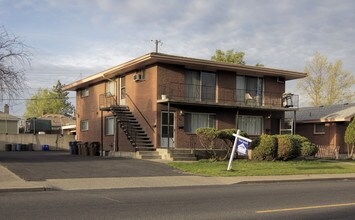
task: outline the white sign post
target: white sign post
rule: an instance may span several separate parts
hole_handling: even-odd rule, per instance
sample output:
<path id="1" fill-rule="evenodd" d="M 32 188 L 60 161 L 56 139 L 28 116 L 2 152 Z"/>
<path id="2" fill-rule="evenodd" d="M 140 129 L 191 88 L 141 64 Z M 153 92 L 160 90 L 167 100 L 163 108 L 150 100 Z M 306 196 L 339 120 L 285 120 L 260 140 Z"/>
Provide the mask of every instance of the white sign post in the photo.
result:
<path id="1" fill-rule="evenodd" d="M 233 160 L 236 150 L 241 154 L 244 155 L 248 154 L 247 153 L 248 143 L 253 141 L 249 139 L 242 136 L 240 136 L 240 130 L 238 129 L 236 134 L 233 134 L 234 137 L 235 135 L 235 140 L 233 146 L 230 158 L 227 170 L 228 171 L 232 169 L 232 164 Z"/>

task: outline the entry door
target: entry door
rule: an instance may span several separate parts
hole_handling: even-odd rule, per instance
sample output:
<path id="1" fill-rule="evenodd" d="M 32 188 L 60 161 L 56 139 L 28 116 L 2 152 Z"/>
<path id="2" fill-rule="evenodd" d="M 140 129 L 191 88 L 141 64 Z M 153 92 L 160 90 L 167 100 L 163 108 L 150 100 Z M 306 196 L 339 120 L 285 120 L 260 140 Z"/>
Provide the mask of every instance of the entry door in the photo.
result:
<path id="1" fill-rule="evenodd" d="M 164 111 L 162 111 L 161 114 L 161 147 L 167 147 L 171 148 L 175 147 L 174 131 L 175 125 L 175 114 L 174 112 L 170 112 L 169 122 L 168 119 L 168 112 Z"/>
<path id="2" fill-rule="evenodd" d="M 119 101 L 120 105 L 126 105 L 126 99 L 125 101 L 126 95 L 126 90 L 125 81 L 126 77 L 125 76 L 121 77 L 120 78 L 120 100 L 119 98 L 120 102 Z"/>
<path id="3" fill-rule="evenodd" d="M 274 134 L 280 134 L 280 119 L 278 118 L 271 118 L 271 132 L 272 136 Z"/>

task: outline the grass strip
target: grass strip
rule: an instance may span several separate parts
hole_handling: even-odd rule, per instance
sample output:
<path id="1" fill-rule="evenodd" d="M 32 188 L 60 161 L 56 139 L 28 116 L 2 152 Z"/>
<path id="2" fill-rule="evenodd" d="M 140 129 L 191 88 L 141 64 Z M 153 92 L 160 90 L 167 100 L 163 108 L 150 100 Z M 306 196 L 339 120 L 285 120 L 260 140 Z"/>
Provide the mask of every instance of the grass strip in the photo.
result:
<path id="1" fill-rule="evenodd" d="M 238 160 L 234 160 L 231 171 L 227 171 L 228 161 L 208 161 L 186 162 L 171 162 L 169 165 L 182 171 L 194 174 L 208 176 L 258 176 L 281 175 L 290 175 L 313 174 L 334 174 L 355 173 L 355 165 L 344 162 L 314 160 L 310 161 L 303 160 L 297 161 L 260 161 Z"/>

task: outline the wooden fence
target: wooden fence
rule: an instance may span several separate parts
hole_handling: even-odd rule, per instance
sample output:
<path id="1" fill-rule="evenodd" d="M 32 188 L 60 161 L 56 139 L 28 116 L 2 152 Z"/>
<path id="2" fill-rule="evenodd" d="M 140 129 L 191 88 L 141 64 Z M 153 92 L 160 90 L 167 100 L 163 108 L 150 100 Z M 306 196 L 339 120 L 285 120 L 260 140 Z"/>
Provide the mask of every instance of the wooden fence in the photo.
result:
<path id="1" fill-rule="evenodd" d="M 329 159 L 339 159 L 339 151 L 340 147 L 339 146 L 329 145 L 317 145 L 318 151 L 316 155 L 315 156 L 316 158 Z"/>

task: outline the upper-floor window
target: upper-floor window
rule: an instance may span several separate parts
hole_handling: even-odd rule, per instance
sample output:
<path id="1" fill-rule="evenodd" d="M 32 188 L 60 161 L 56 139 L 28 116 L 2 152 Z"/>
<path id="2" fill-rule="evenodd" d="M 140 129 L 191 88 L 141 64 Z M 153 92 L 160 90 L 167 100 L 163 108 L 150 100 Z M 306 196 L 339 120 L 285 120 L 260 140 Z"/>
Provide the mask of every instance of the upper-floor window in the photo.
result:
<path id="1" fill-rule="evenodd" d="M 236 80 L 236 92 L 237 102 L 241 104 L 247 104 L 251 103 L 256 105 L 260 105 L 262 104 L 263 88 L 263 78 L 244 76 L 237 75 Z"/>
<path id="2" fill-rule="evenodd" d="M 314 134 L 325 134 L 325 123 L 317 123 L 315 124 L 314 125 Z"/>
<path id="3" fill-rule="evenodd" d="M 187 100 L 200 101 L 215 101 L 216 97 L 216 74 L 211 72 L 200 71 L 192 70 L 186 70 L 185 75 L 185 97 Z"/>
<path id="4" fill-rule="evenodd" d="M 113 80 L 111 81 L 112 80 L 106 82 L 106 93 L 108 93 L 112 95 L 116 95 L 116 81 Z"/>
<path id="5" fill-rule="evenodd" d="M 89 95 L 89 88 L 84 88 L 86 89 L 82 89 L 80 92 L 81 97 L 88 97 Z"/>

